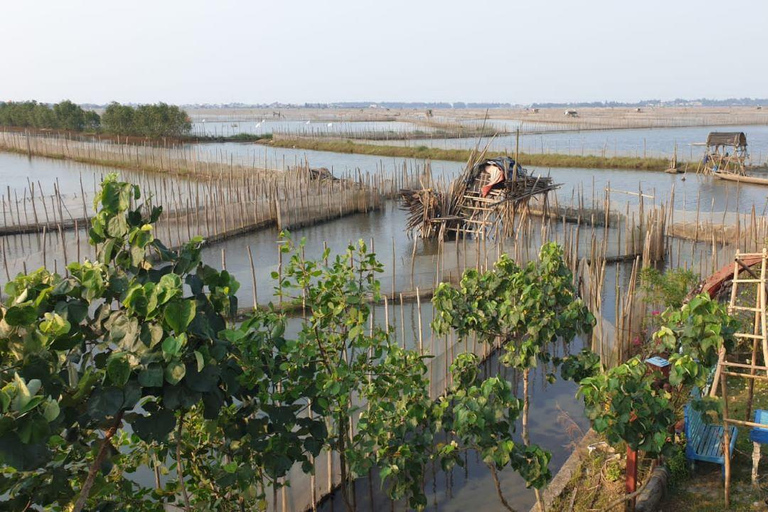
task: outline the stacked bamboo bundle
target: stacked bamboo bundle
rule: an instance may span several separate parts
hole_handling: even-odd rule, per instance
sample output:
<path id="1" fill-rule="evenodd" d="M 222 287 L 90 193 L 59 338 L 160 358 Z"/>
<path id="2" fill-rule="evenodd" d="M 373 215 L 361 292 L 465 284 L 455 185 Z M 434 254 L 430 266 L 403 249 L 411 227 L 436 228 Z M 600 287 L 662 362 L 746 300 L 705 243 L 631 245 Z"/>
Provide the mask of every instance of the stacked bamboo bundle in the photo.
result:
<path id="1" fill-rule="evenodd" d="M 422 238 L 431 238 L 437 233 L 433 233 L 435 226 L 431 221 L 435 219 L 443 217 L 443 204 L 444 194 L 435 190 L 431 189 L 411 190 L 402 190 L 401 195 L 404 207 L 409 213 L 406 223 L 406 231 L 411 232 L 418 229 L 420 231 Z"/>

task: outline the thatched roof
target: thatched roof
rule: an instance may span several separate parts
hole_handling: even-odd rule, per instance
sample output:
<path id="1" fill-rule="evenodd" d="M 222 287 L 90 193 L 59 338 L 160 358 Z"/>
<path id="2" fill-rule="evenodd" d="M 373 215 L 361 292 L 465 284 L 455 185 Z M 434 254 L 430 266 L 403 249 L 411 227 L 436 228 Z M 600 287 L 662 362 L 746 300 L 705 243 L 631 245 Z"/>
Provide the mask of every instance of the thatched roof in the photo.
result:
<path id="1" fill-rule="evenodd" d="M 707 146 L 720 146 L 741 147 L 745 147 L 747 144 L 745 132 L 710 132 L 707 139 Z"/>

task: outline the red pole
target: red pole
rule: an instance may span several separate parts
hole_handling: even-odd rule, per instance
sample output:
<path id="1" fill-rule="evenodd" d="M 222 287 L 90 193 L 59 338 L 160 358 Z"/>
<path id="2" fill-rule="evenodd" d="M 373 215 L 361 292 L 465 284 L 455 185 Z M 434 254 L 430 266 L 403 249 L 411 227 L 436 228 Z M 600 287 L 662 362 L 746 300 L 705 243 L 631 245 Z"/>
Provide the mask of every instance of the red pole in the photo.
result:
<path id="1" fill-rule="evenodd" d="M 626 479 L 626 494 L 628 495 L 636 492 L 637 486 L 637 451 L 627 447 Z M 627 501 L 626 510 L 634 511 L 636 499 L 634 498 Z"/>

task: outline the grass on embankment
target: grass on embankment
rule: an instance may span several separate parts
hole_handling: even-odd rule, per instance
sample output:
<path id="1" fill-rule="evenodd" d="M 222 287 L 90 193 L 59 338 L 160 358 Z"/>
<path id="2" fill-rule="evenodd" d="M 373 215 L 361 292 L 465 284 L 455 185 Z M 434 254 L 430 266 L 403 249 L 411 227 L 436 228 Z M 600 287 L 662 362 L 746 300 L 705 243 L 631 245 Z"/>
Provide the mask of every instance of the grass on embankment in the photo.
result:
<path id="1" fill-rule="evenodd" d="M 321 151 L 395 157 L 467 162 L 472 151 L 463 149 L 442 149 L 423 146 L 412 147 L 363 144 L 350 141 L 305 139 L 301 138 L 277 138 L 265 143 L 273 147 L 294 148 Z M 609 157 L 556 154 L 534 154 L 520 153 L 521 164 L 528 166 L 551 167 L 602 168 L 660 171 L 666 170 L 670 165 L 670 160 L 659 158 L 618 157 Z M 509 154 L 504 152 L 487 152 L 490 158 Z"/>
<path id="2" fill-rule="evenodd" d="M 182 144 L 220 142 L 253 142 L 269 140 L 273 137 L 272 133 L 257 134 L 249 133 L 239 133 L 229 136 L 188 134 L 184 135 L 149 137 L 134 135 L 121 135 L 100 131 L 77 131 L 57 129 L 41 129 L 25 127 L 0 126 L 1 131 L 28 134 L 35 136 L 65 136 L 74 140 L 97 141 L 109 141 L 123 144 L 136 145 L 172 146 Z"/>

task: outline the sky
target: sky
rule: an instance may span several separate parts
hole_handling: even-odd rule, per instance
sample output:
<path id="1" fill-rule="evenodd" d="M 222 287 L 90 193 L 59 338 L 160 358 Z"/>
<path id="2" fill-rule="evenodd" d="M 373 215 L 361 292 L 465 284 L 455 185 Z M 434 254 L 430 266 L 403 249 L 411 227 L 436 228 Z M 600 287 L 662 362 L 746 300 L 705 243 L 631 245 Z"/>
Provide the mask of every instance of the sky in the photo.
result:
<path id="1" fill-rule="evenodd" d="M 274 0 L 270 1 L 184 0 L 0 0 L 0 100 L 74 101 L 80 103 L 132 102 L 205 103 L 290 103 L 356 101 L 449 101 L 514 103 L 588 101 L 633 101 L 645 99 L 768 97 L 768 3 L 764 0 L 733 2 L 702 0 L 593 1 L 589 0 L 382 0 Z"/>

